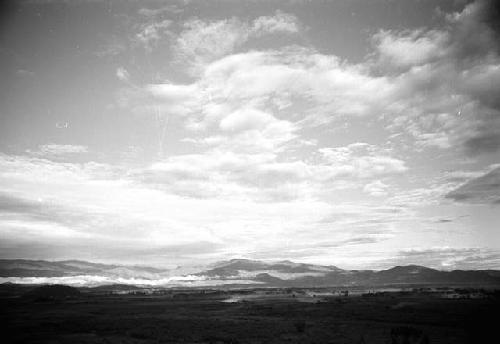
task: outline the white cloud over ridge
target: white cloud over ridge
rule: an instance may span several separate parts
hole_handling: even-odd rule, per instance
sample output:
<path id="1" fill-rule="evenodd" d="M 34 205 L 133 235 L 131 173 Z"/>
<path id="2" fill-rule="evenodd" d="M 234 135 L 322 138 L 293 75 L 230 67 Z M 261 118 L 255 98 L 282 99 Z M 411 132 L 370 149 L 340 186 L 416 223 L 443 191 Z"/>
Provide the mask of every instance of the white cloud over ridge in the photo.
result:
<path id="1" fill-rule="evenodd" d="M 117 284 L 122 284 L 138 286 L 155 287 L 210 287 L 228 284 L 262 284 L 262 282 L 254 281 L 248 279 L 242 280 L 235 279 L 229 280 L 206 279 L 200 276 L 190 276 L 192 275 L 154 279 L 127 278 L 100 276 L 83 275 L 79 276 L 51 277 L 0 277 L 0 283 L 31 284 L 61 284 L 79 287 L 90 287 Z"/>

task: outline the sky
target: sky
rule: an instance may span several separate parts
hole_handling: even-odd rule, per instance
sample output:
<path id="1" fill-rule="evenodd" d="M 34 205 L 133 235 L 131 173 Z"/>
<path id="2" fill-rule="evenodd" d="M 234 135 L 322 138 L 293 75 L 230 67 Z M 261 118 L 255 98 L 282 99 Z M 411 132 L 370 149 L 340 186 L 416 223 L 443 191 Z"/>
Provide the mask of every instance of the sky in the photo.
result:
<path id="1" fill-rule="evenodd" d="M 0 258 L 63 259 L 170 267 L 199 265 L 235 257 L 271 261 L 282 260 L 338 266 L 351 269 L 381 269 L 396 265 L 417 264 L 443 269 L 500 269 L 500 3 L 495 1 L 419 0 L 229 1 L 61 1 L 2 1 L 0 13 Z"/>

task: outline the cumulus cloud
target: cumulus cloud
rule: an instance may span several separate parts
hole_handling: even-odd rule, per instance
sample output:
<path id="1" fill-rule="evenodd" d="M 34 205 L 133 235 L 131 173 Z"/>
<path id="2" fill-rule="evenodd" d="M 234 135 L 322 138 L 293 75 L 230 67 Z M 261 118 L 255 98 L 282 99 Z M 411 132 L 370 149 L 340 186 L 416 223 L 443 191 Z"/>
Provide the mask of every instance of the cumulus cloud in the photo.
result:
<path id="1" fill-rule="evenodd" d="M 400 32 L 395 33 L 388 31 L 381 31 L 373 36 L 374 44 L 375 44 L 379 62 L 383 64 L 388 63 L 390 67 L 408 67 L 422 65 L 436 60 L 446 54 L 442 47 L 446 45 L 449 38 L 447 32 L 436 30 L 425 31 L 421 30 L 414 30 L 416 31 Z"/>
<path id="2" fill-rule="evenodd" d="M 322 118 L 324 122 L 330 121 L 337 115 L 368 115 L 380 108 L 379 104 L 393 92 L 392 87 L 385 77 L 372 77 L 360 66 L 342 64 L 338 57 L 319 54 L 312 50 L 297 48 L 291 48 L 277 51 L 252 52 L 228 56 L 211 64 L 205 69 L 204 79 L 210 85 L 213 101 L 237 102 L 274 100 L 272 104 L 278 108 L 283 108 L 282 104 L 309 104 L 310 108 L 305 115 Z"/>
<path id="3" fill-rule="evenodd" d="M 293 15 L 278 11 L 272 16 L 262 16 L 257 18 L 251 22 L 247 22 L 235 17 L 227 19 L 212 21 L 206 21 L 196 18 L 187 21 L 183 24 L 184 29 L 177 38 L 174 47 L 180 61 L 188 62 L 192 73 L 197 74 L 202 71 L 207 64 L 226 55 L 233 53 L 236 49 L 245 44 L 248 40 L 253 38 L 271 34 L 283 33 L 290 34 L 297 33 L 299 30 L 298 18 Z"/>
<path id="4" fill-rule="evenodd" d="M 402 129 L 414 137 L 418 145 L 447 148 L 460 144 L 469 155 L 496 152 L 500 147 L 498 135 L 500 127 L 500 107 L 494 92 L 500 88 L 499 72 L 500 68 L 500 58 L 498 54 L 498 25 L 491 19 L 492 13 L 498 13 L 498 5 L 493 1 L 477 1 L 466 6 L 462 12 L 450 14 L 446 17 L 449 26 L 441 29 L 406 31 L 383 31 L 375 35 L 378 68 L 384 67 L 390 73 L 396 73 L 392 83 L 398 86 L 397 100 L 406 113 L 397 117 L 389 127 Z M 392 70 L 390 66 L 398 67 Z"/>
<path id="5" fill-rule="evenodd" d="M 202 126 L 214 118 L 214 109 L 229 111 L 235 106 L 251 102 L 252 106 L 272 108 L 276 111 L 302 109 L 302 125 L 319 125 L 337 120 L 342 116 L 380 116 L 387 124 L 387 131 L 405 132 L 413 139 L 416 149 L 421 150 L 431 147 L 446 149 L 459 145 L 469 154 L 495 152 L 498 147 L 499 108 L 494 93 L 500 86 L 498 78 L 500 62 L 496 49 L 496 32 L 483 18 L 491 3 L 483 1 L 467 5 L 463 11 L 449 16 L 445 28 L 396 31 L 381 31 L 373 37 L 375 52 L 365 61 L 358 64 L 350 64 L 332 55 L 321 54 L 311 49 L 294 47 L 268 51 L 254 51 L 229 55 L 204 64 L 201 80 L 211 100 L 204 108 L 201 121 L 193 122 Z M 475 32 L 481 39 L 476 43 L 481 45 L 481 49 L 467 49 L 467 37 Z"/>
<path id="6" fill-rule="evenodd" d="M 388 185 L 383 182 L 379 180 L 376 180 L 376 181 L 369 183 L 364 186 L 363 190 L 373 196 L 382 196 L 387 195 L 387 193 Z"/>
<path id="7" fill-rule="evenodd" d="M 390 131 L 404 131 L 414 139 L 415 148 L 421 150 L 433 146 L 445 149 L 462 144 L 468 153 L 496 151 L 498 115 L 492 92 L 496 88 L 483 85 L 496 85 L 497 55 L 488 54 L 461 64 L 456 41 L 464 19 L 450 19 L 450 30 L 441 29 L 408 31 L 382 31 L 374 36 L 375 58 L 359 64 L 349 64 L 332 55 L 325 55 L 308 48 L 290 47 L 277 50 L 256 51 L 234 54 L 234 50 L 248 39 L 251 25 L 236 18 L 219 21 L 210 22 L 194 19 L 185 24 L 185 29 L 177 39 L 177 51 L 185 61 L 195 61 L 199 78 L 191 85 L 178 85 L 192 90 L 190 102 L 155 99 L 151 95 L 153 90 L 168 86 L 174 88 L 174 84 L 145 85 L 137 97 L 137 90 L 125 90 L 119 98 L 127 107 L 135 96 L 138 103 L 169 107 L 181 106 L 176 110 L 191 114 L 186 123 L 187 128 L 199 130 L 223 123 L 222 128 L 245 109 L 253 109 L 247 114 L 269 113 L 278 118 L 280 113 L 295 113 L 299 121 L 295 126 L 315 126 L 336 121 L 345 116 L 379 116 L 388 123 L 386 129 Z M 383 74 L 377 70 L 377 66 L 386 68 Z M 466 11 L 474 12 L 474 7 L 467 7 Z"/>
<path id="8" fill-rule="evenodd" d="M 184 31 L 180 34 L 175 43 L 175 48 L 180 59 L 190 61 L 194 71 L 208 63 L 233 51 L 238 46 L 244 43 L 248 37 L 248 26 L 235 18 L 212 22 L 208 22 L 198 19 L 192 19 L 184 24 Z"/>
<path id="9" fill-rule="evenodd" d="M 278 11 L 274 15 L 258 17 L 249 23 L 237 18 L 207 21 L 196 18 L 192 18 L 184 22 L 182 31 L 175 40 L 174 49 L 180 62 L 189 62 L 191 70 L 195 73 L 206 64 L 234 51 L 238 47 L 246 43 L 250 38 L 279 33 L 292 34 L 297 33 L 300 27 L 297 17 L 291 14 Z M 170 29 L 172 21 L 168 19 L 153 21 L 142 25 L 135 37 L 148 51 L 152 51 L 164 37 L 174 36 Z M 174 5 L 153 9 L 141 8 L 138 13 L 149 18 L 154 18 L 165 13 L 179 13 L 183 11 Z"/>
<path id="10" fill-rule="evenodd" d="M 221 120 L 220 125 L 221 130 L 236 131 L 242 131 L 254 129 L 261 129 L 267 126 L 271 122 L 275 120 L 273 116 L 265 112 L 254 109 L 240 109 L 233 112 Z"/>
<path id="11" fill-rule="evenodd" d="M 407 168 L 404 161 L 391 156 L 378 147 L 364 143 L 355 143 L 344 147 L 326 148 L 319 149 L 319 151 L 334 173 L 335 176 L 349 175 L 361 178 L 369 178 L 386 174 L 406 172 Z"/>

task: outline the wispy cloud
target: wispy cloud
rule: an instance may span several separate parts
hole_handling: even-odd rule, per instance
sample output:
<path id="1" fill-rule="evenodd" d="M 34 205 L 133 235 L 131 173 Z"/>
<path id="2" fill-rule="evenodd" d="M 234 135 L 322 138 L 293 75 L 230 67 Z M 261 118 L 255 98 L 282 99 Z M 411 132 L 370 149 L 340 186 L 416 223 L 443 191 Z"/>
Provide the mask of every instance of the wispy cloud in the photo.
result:
<path id="1" fill-rule="evenodd" d="M 300 29 L 300 25 L 297 17 L 293 15 L 278 11 L 272 16 L 262 16 L 257 18 L 250 22 L 243 21 L 236 17 L 229 19 L 214 21 L 206 21 L 196 18 L 191 19 L 183 24 L 184 29 L 179 35 L 174 46 L 175 50 L 179 57 L 180 61 L 187 62 L 191 72 L 195 74 L 201 73 L 206 65 L 222 57 L 232 53 L 253 38 L 274 34 L 293 34 L 298 33 Z"/>
<path id="2" fill-rule="evenodd" d="M 139 9 L 138 12 L 141 15 L 147 17 L 154 17 L 159 16 L 165 14 L 171 14 L 171 13 L 175 14 L 183 12 L 183 9 L 175 4 L 170 4 L 156 8 L 150 8 L 144 7 Z"/>
<path id="3" fill-rule="evenodd" d="M 273 16 L 262 16 L 255 19 L 252 24 L 251 30 L 253 35 L 259 36 L 261 35 L 281 33 L 286 34 L 293 34 L 298 33 L 301 29 L 301 24 L 296 16 L 288 13 L 282 12 L 278 10 Z"/>
<path id="4" fill-rule="evenodd" d="M 500 205 L 500 167 L 496 167 L 483 175 L 476 178 L 471 179 L 462 185 L 448 193 L 446 197 L 457 202 L 485 204 L 493 204 Z"/>
<path id="5" fill-rule="evenodd" d="M 150 51 L 154 49 L 162 38 L 166 37 L 169 33 L 168 29 L 173 21 L 166 19 L 159 22 L 156 22 L 145 24 L 141 27 L 139 33 L 136 34 L 136 39 L 144 46 L 146 50 Z"/>

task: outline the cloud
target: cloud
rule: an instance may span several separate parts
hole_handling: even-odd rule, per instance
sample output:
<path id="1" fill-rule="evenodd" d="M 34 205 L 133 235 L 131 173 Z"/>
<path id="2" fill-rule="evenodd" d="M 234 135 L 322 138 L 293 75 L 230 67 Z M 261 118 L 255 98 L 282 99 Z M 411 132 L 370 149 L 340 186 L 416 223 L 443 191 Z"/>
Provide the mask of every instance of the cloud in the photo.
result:
<path id="1" fill-rule="evenodd" d="M 432 30 L 420 29 L 412 31 L 382 31 L 374 36 L 375 48 L 377 52 L 373 68 L 380 73 L 382 71 L 393 76 L 392 81 L 399 91 L 392 95 L 401 108 L 401 116 L 392 111 L 392 124 L 387 127 L 405 131 L 415 139 L 417 145 L 423 148 L 433 146 L 445 149 L 460 145 L 467 154 L 472 155 L 493 153 L 500 149 L 500 104 L 493 93 L 500 88 L 500 65 L 498 31 L 498 25 L 491 20 L 491 13 L 497 13 L 498 7 L 494 1 L 477 1 L 465 6 L 464 11 L 446 15 L 447 27 Z"/>
<path id="2" fill-rule="evenodd" d="M 373 36 L 374 52 L 364 61 L 358 64 L 351 64 L 332 55 L 321 54 L 311 48 L 289 47 L 273 50 L 235 53 L 236 44 L 200 64 L 200 84 L 206 92 L 208 99 L 199 118 L 191 120 L 192 127 L 205 128 L 209 122 L 250 103 L 251 107 L 276 114 L 286 111 L 300 118 L 300 126 L 316 126 L 341 120 L 343 116 L 380 117 L 389 131 L 407 133 L 399 139 L 411 138 L 414 148 L 420 151 L 433 147 L 445 149 L 460 145 L 467 154 L 496 152 L 499 142 L 500 114 L 494 91 L 500 88 L 500 59 L 496 53 L 494 32 L 483 18 L 489 2 L 470 3 L 462 12 L 447 16 L 447 25 L 441 28 L 397 31 L 381 31 Z M 473 32 L 482 38 L 476 42 L 482 49 L 469 49 L 465 40 Z M 243 42 L 249 37 L 246 28 L 238 33 L 231 42 Z"/>
<path id="3" fill-rule="evenodd" d="M 320 148 L 319 151 L 325 160 L 329 165 L 335 177 L 346 175 L 349 176 L 354 176 L 358 178 L 370 178 L 388 174 L 405 172 L 407 168 L 404 161 L 390 156 L 388 152 L 385 152 L 381 149 L 375 146 L 364 143 L 354 143 L 347 146 L 331 148 Z"/>
<path id="4" fill-rule="evenodd" d="M 131 81 L 130 80 L 130 75 L 126 69 L 122 67 L 118 67 L 116 71 L 116 76 L 117 76 L 119 80 L 127 82 Z"/>
<path id="5" fill-rule="evenodd" d="M 434 248 L 418 248 L 401 250 L 395 257 L 379 263 L 388 268 L 397 265 L 404 265 L 415 264 L 438 269 L 452 270 L 459 269 L 467 270 L 474 269 L 497 269 L 500 265 L 500 253 L 498 250 L 482 248 L 468 248 L 438 247 Z"/>
<path id="6" fill-rule="evenodd" d="M 172 156 L 145 169 L 134 171 L 132 178 L 143 183 L 154 185 L 167 191 L 184 196 L 199 198 L 227 197 L 233 199 L 248 199 L 260 202 L 281 202 L 295 200 L 319 199 L 326 190 L 341 188 L 356 188 L 359 180 L 365 180 L 379 176 L 387 176 L 407 171 L 404 161 L 392 157 L 382 151 L 377 147 L 362 143 L 352 144 L 344 147 L 328 148 L 320 148 L 317 153 L 318 157 L 314 162 L 301 160 L 278 161 L 277 147 L 260 146 L 261 150 L 256 150 L 255 135 L 248 143 L 239 136 L 256 132 L 247 126 L 247 131 L 226 140 L 222 139 L 202 154 L 189 154 Z M 373 183 L 371 192 L 379 196 L 385 191 L 385 184 Z M 245 144 L 253 149 L 245 149 Z"/>
<path id="7" fill-rule="evenodd" d="M 500 11 L 498 3 L 493 0 L 479 0 L 467 5 L 462 12 L 449 14 L 446 17 L 449 22 L 456 25 L 454 28 L 454 34 L 458 39 L 453 42 L 453 53 L 457 55 L 461 58 L 468 57 L 480 58 L 492 52 L 499 52 L 500 45 L 498 41 L 498 36 L 500 33 L 498 22 L 498 15 Z"/>
<path id="8" fill-rule="evenodd" d="M 309 105 L 309 109 L 303 115 L 307 117 L 317 117 L 317 122 L 329 122 L 341 115 L 368 115 L 376 112 L 393 91 L 387 79 L 383 77 L 371 77 L 361 66 L 342 64 L 338 57 L 319 54 L 313 50 L 302 48 L 285 48 L 287 49 L 253 52 L 232 55 L 221 59 L 207 66 L 204 75 L 204 80 L 210 86 L 209 91 L 214 102 L 225 102 L 230 104 L 234 102 L 263 102 L 268 101 L 279 110 L 285 108 L 292 109 L 303 104 Z"/>
<path id="9" fill-rule="evenodd" d="M 345 239 L 317 241 L 308 243 L 297 243 L 285 245 L 279 249 L 281 250 L 260 248 L 260 249 L 246 255 L 252 259 L 280 260 L 292 258 L 295 259 L 301 259 L 302 262 L 306 258 L 312 259 L 326 255 L 333 250 L 339 251 L 343 249 L 352 249 L 354 245 L 356 250 L 360 250 L 365 245 L 369 245 L 382 242 L 387 239 L 383 237 L 371 236 L 355 236 Z M 331 266 L 332 262 L 331 260 L 327 264 Z M 343 263 L 342 268 L 346 267 Z"/>
<path id="10" fill-rule="evenodd" d="M 37 199 L 32 199 L 26 196 L 22 197 L 8 192 L 0 192 L 0 210 L 1 218 L 0 223 L 2 227 L 3 244 L 8 246 L 9 242 L 17 231 L 23 233 L 23 238 L 17 241 L 18 245 L 22 241 L 39 240 L 43 241 L 48 240 L 57 241 L 77 238 L 81 240 L 88 239 L 88 235 L 72 228 L 69 223 L 87 220 L 84 216 L 75 215 L 70 212 L 68 213 L 66 208 L 51 201 L 40 197 Z"/>
<path id="11" fill-rule="evenodd" d="M 170 31 L 168 29 L 172 23 L 172 20 L 166 19 L 161 21 L 145 24 L 140 28 L 140 32 L 136 34 L 135 38 L 144 46 L 147 51 L 152 51 L 164 37 L 168 36 Z"/>
<path id="12" fill-rule="evenodd" d="M 28 195 L 19 196 L 14 193 L 8 192 L 0 192 L 0 213 L 2 216 L 0 223 L 3 229 L 4 244 L 8 246 L 9 241 L 15 236 L 16 231 L 23 233 L 23 238 L 16 243 L 31 241 L 31 247 L 34 251 L 36 245 L 32 242 L 49 240 L 55 243 L 62 241 L 73 240 L 77 238 L 88 243 L 92 243 L 93 234 L 82 230 L 82 223 L 96 223 L 102 220 L 102 215 L 97 212 L 93 212 L 88 209 L 73 205 L 69 206 L 64 204 L 63 200 L 56 200 L 49 198 L 38 197 L 34 199 Z M 102 240 L 110 240 L 104 235 L 95 235 Z M 8 247 L 1 248 L 6 251 Z M 18 251 L 18 254 L 20 254 L 25 252 Z"/>
<path id="13" fill-rule="evenodd" d="M 131 278 L 87 275 L 78 275 L 76 276 L 52 277 L 0 277 L 0 283 L 31 284 L 60 284 L 83 287 L 116 284 L 121 284 L 145 286 L 157 286 L 208 287 L 229 284 L 250 284 L 254 285 L 264 283 L 247 279 L 240 280 L 236 279 L 227 280 L 207 279 L 202 276 L 189 275 L 155 279 Z"/>
<path id="14" fill-rule="evenodd" d="M 298 33 L 300 29 L 300 25 L 296 16 L 278 11 L 272 16 L 262 16 L 255 19 L 249 23 L 235 17 L 228 19 L 210 21 L 206 21 L 196 18 L 190 19 L 183 24 L 184 29 L 178 36 L 174 48 L 180 62 L 188 63 L 189 70 L 196 76 L 203 70 L 206 65 L 222 57 L 230 54 L 253 38 L 279 33 L 292 34 Z"/>
<path id="15" fill-rule="evenodd" d="M 379 180 L 376 180 L 376 181 L 369 183 L 364 186 L 363 190 L 373 196 L 382 196 L 387 195 L 387 191 L 388 185 Z"/>
<path id="16" fill-rule="evenodd" d="M 44 145 L 40 145 L 37 152 L 30 152 L 39 156 L 52 157 L 63 156 L 83 154 L 84 153 L 88 153 L 88 147 L 81 145 L 71 145 L 49 144 Z"/>
<path id="17" fill-rule="evenodd" d="M 402 67 L 402 68 L 421 65 L 434 61 L 447 53 L 442 48 L 446 45 L 449 38 L 447 32 L 436 30 L 425 31 L 421 30 L 397 32 L 385 31 L 383 30 L 374 35 L 373 38 L 377 53 L 379 63 L 383 64 L 387 63 L 391 67 Z"/>
<path id="18" fill-rule="evenodd" d="M 466 5 L 463 11 L 436 18 L 430 28 L 378 31 L 371 39 L 373 51 L 355 63 L 310 46 L 314 40 L 305 39 L 307 46 L 292 45 L 310 33 L 295 15 L 281 12 L 255 18 L 206 19 L 202 17 L 174 23 L 164 20 L 175 8 L 139 9 L 141 23 L 134 26 L 135 47 L 146 47 L 147 56 L 141 48 L 130 51 L 138 65 L 117 68 L 115 72 L 122 85 L 116 93 L 117 112 L 135 114 L 134 122 L 115 123 L 118 131 L 137 124 L 126 138 L 130 145 L 144 146 L 134 152 L 140 159 L 121 159 L 117 165 L 92 162 L 87 146 L 47 144 L 21 155 L 0 155 L 0 205 L 4 207 L 0 228 L 11 255 L 19 242 L 28 253 L 27 241 L 41 255 L 47 255 L 49 246 L 55 252 L 70 252 L 73 247 L 82 255 L 92 246 L 96 255 L 114 254 L 125 257 L 127 251 L 139 258 L 152 259 L 148 252 L 167 260 L 196 255 L 196 242 L 210 248 L 195 259 L 216 259 L 225 255 L 254 253 L 269 257 L 280 254 L 302 258 L 361 262 L 398 248 L 409 233 L 416 242 L 431 243 L 435 236 L 424 237 L 427 229 L 416 228 L 417 221 L 436 230 L 447 230 L 452 225 L 437 225 L 457 216 L 451 212 L 497 202 L 494 175 L 469 171 L 493 156 L 499 147 L 499 102 L 495 94 L 500 85 L 500 63 L 495 34 L 499 31 L 490 17 L 492 3 L 478 2 Z M 169 73 L 169 79 L 138 83 L 142 75 L 132 75 L 127 70 L 141 71 L 140 56 L 148 57 L 159 73 Z M 136 135 L 152 129 L 164 132 L 166 149 L 149 162 L 145 156 L 154 138 Z M 79 243 L 70 243 L 72 232 L 78 233 Z M 442 199 L 446 198 L 468 204 L 456 205 Z M 464 152 L 472 158 L 454 160 Z"/>
<path id="19" fill-rule="evenodd" d="M 79 257 L 91 248 L 95 255 L 113 254 L 118 255 L 124 252 L 134 252 L 139 256 L 161 247 L 185 244 L 207 239 L 197 223 L 191 229 L 191 238 L 172 233 L 187 233 L 189 226 L 184 220 L 166 218 L 157 211 L 161 208 L 151 207 L 150 202 L 158 197 L 157 204 L 169 208 L 172 200 L 168 196 L 159 194 L 156 190 L 135 187 L 124 180 L 124 171 L 93 162 L 82 164 L 56 162 L 44 159 L 21 156 L 10 156 L 0 155 L 0 185 L 1 195 L 0 199 L 2 250 L 21 253 L 19 245 L 24 245 L 29 248 L 51 247 L 54 254 L 63 253 L 71 255 L 65 248 L 70 246 Z M 214 242 L 212 236 L 207 242 Z"/>
<path id="20" fill-rule="evenodd" d="M 435 221 L 438 223 L 449 223 L 455 221 L 451 219 L 439 219 Z"/>
<path id="21" fill-rule="evenodd" d="M 318 220 L 319 226 L 331 226 L 345 229 L 349 227 L 350 231 L 343 231 L 344 234 L 367 236 L 374 236 L 383 239 L 387 239 L 393 236 L 395 231 L 394 225 L 400 222 L 408 219 L 412 217 L 412 209 L 400 205 L 396 206 L 366 203 L 360 204 L 344 203 L 330 209 L 327 215 Z"/>
<path id="22" fill-rule="evenodd" d="M 446 195 L 446 198 L 451 199 L 457 202 L 481 204 L 500 204 L 500 167 L 497 167 L 483 175 L 472 179 Z"/>
<path id="23" fill-rule="evenodd" d="M 203 66 L 225 55 L 233 52 L 235 48 L 245 43 L 248 38 L 249 33 L 248 25 L 235 18 L 211 22 L 207 22 L 199 19 L 193 19 L 184 23 L 184 29 L 177 38 L 175 45 L 175 50 L 178 56 L 179 60 L 187 61 L 191 64 L 190 68 L 193 73 L 197 73 Z"/>
<path id="24" fill-rule="evenodd" d="M 35 76 L 35 73 L 31 71 L 24 69 L 19 69 L 17 70 L 16 71 L 16 75 L 20 77 L 29 78 Z"/>
<path id="25" fill-rule="evenodd" d="M 159 116 L 163 119 L 170 116 L 185 116 L 189 114 L 195 113 L 200 110 L 202 93 L 201 95 L 197 84 L 185 84 L 160 83 L 156 84 L 148 84 L 139 86 L 135 85 L 119 90 L 116 95 L 116 100 L 119 107 L 129 109 L 136 114 L 152 116 Z"/>
<path id="26" fill-rule="evenodd" d="M 247 179 L 251 180 L 253 174 L 254 180 L 261 180 L 266 172 L 261 169 L 266 162 L 272 165 L 274 161 L 274 155 L 266 154 L 247 154 L 215 149 L 203 154 L 190 154 L 171 157 L 161 162 L 155 163 L 148 169 L 136 171 L 133 178 L 144 183 L 155 185 L 167 191 L 184 196 L 205 199 L 203 198 L 252 199 L 265 199 L 267 192 L 257 185 L 245 183 Z M 273 178 L 272 174 L 267 178 Z"/>
<path id="27" fill-rule="evenodd" d="M 274 16 L 262 16 L 255 19 L 252 26 L 251 30 L 253 35 L 259 36 L 267 34 L 281 33 L 290 34 L 294 34 L 300 32 L 300 25 L 298 19 L 295 15 L 290 14 L 279 11 L 277 11 Z"/>
<path id="28" fill-rule="evenodd" d="M 27 200 L 6 194 L 0 193 L 0 212 L 9 212 L 22 213 L 39 212 L 41 207 L 40 202 L 36 202 Z"/>
<path id="29" fill-rule="evenodd" d="M 271 122 L 276 120 L 273 116 L 265 112 L 259 110 L 253 109 L 240 109 L 233 112 L 227 116 L 222 119 L 220 123 L 220 129 L 227 131 L 242 131 L 254 129 L 262 129 L 266 127 Z"/>
<path id="30" fill-rule="evenodd" d="M 500 149 L 500 136 L 495 132 L 488 132 L 492 129 L 486 129 L 484 133 L 479 133 L 475 136 L 465 141 L 465 147 L 467 151 L 470 155 L 485 153 L 494 153 Z"/>
<path id="31" fill-rule="evenodd" d="M 274 197 L 273 188 L 279 188 L 288 182 L 269 187 L 269 194 L 260 187 L 241 180 L 265 162 L 273 160 L 273 156 L 238 155 L 221 152 L 218 156 L 214 154 L 186 155 L 152 165 L 149 169 L 136 171 L 91 162 L 82 164 L 53 161 L 26 156 L 0 155 L 0 181 L 3 215 L 0 219 L 0 230 L 2 237 L 2 252 L 39 254 L 37 258 L 69 256 L 82 259 L 118 257 L 164 261 L 170 246 L 191 244 L 201 241 L 212 244 L 217 249 L 198 257 L 188 246 L 172 259 L 197 261 L 209 257 L 215 260 L 226 254 L 251 251 L 263 244 L 274 246 L 282 235 L 304 229 L 314 219 L 325 212 L 328 207 L 324 202 L 313 200 L 276 201 L 263 203 L 255 200 Z M 285 166 L 276 171 L 276 181 L 296 169 Z M 275 168 L 270 166 L 256 171 L 267 179 L 269 172 L 274 179 Z M 205 198 L 198 195 L 203 192 L 210 192 Z M 189 186 L 197 196 L 189 195 Z M 167 253 L 160 253 L 163 247 Z"/>
<path id="32" fill-rule="evenodd" d="M 192 98 L 194 93 L 198 92 L 196 85 L 189 85 L 173 84 L 165 83 L 163 84 L 153 84 L 145 86 L 146 90 L 154 97 L 161 101 L 172 102 L 182 102 L 188 99 Z"/>
<path id="33" fill-rule="evenodd" d="M 285 120 L 278 119 L 271 114 L 267 112 L 252 108 L 242 108 L 221 116 L 218 128 L 221 130 L 221 135 L 205 138 L 203 142 L 207 145 L 231 151 L 250 152 L 269 152 L 278 153 L 287 148 L 291 141 L 297 137 L 296 132 L 299 129 L 295 123 Z"/>
<path id="34" fill-rule="evenodd" d="M 109 37 L 106 41 L 99 45 L 99 47 L 94 51 L 94 55 L 101 58 L 117 56 L 126 51 L 127 47 L 126 40 L 119 37 L 113 35 Z"/>
<path id="35" fill-rule="evenodd" d="M 174 4 L 170 4 L 172 5 L 168 5 L 157 8 L 140 8 L 138 11 L 139 14 L 146 17 L 154 17 L 172 13 L 173 14 L 183 13 L 183 9 L 178 7 Z"/>

